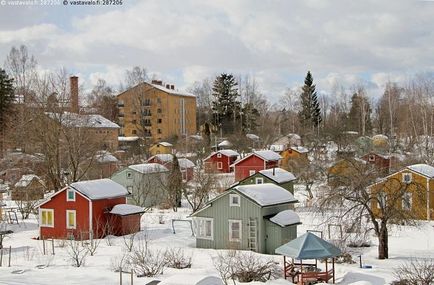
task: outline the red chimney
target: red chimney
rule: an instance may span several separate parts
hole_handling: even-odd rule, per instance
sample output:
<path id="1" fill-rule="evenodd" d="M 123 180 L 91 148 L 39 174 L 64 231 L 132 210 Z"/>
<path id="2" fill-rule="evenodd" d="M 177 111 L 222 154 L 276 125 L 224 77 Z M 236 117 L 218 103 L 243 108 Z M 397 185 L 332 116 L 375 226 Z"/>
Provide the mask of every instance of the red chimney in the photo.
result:
<path id="1" fill-rule="evenodd" d="M 71 76 L 70 79 L 70 104 L 71 104 L 70 108 L 70 112 L 75 113 L 79 113 L 79 109 L 78 92 L 78 77 L 76 76 Z"/>

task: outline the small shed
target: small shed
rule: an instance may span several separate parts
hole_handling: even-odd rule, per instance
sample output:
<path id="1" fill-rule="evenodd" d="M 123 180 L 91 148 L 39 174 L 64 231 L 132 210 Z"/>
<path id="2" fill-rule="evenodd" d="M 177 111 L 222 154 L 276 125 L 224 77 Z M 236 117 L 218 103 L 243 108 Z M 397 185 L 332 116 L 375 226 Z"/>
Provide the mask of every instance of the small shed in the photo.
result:
<path id="1" fill-rule="evenodd" d="M 171 154 L 173 149 L 173 145 L 167 142 L 159 142 L 159 143 L 152 145 L 149 149 L 149 151 L 151 155 L 162 154 Z"/>
<path id="2" fill-rule="evenodd" d="M 271 150 L 262 150 L 260 151 L 256 151 L 234 162 L 231 166 L 235 167 L 234 168 L 235 176 L 235 180 L 239 181 L 254 174 L 255 173 L 265 169 L 269 169 L 271 168 L 278 167 L 280 161 L 282 157 L 277 153 Z"/>
<path id="3" fill-rule="evenodd" d="M 141 215 L 145 212 L 143 208 L 135 205 L 123 204 L 116 204 L 109 212 L 112 216 L 112 224 L 114 228 L 112 233 L 119 236 L 131 234 L 140 231 L 140 223 Z"/>
<path id="4" fill-rule="evenodd" d="M 294 194 L 293 184 L 296 177 L 292 173 L 281 168 L 274 168 L 262 170 L 248 177 L 243 180 L 239 181 L 239 185 L 255 184 L 272 183 L 282 187 Z"/>
<path id="5" fill-rule="evenodd" d="M 17 183 L 16 182 L 13 189 L 11 192 L 11 196 L 12 200 L 28 201 L 35 200 L 44 199 L 44 194 L 45 188 L 44 183 L 39 177 L 33 174 L 29 174 L 27 175 L 23 175 Z"/>
<path id="6" fill-rule="evenodd" d="M 239 156 L 239 153 L 233 150 L 227 149 L 226 150 L 222 150 L 215 152 L 213 152 L 207 157 L 203 160 L 205 167 L 205 171 L 208 172 L 212 172 L 216 170 L 219 172 L 225 173 L 229 173 L 232 171 L 231 164 L 232 164 L 236 161 Z"/>
<path id="7" fill-rule="evenodd" d="M 293 283 L 305 284 L 307 282 L 321 282 L 328 283 L 331 278 L 334 285 L 335 281 L 335 276 L 334 259 L 341 254 L 341 250 L 335 246 L 310 232 L 308 232 L 303 235 L 275 249 L 275 253 L 280 254 L 284 256 L 284 279 L 290 278 Z M 317 260 L 325 260 L 324 264 L 325 268 L 319 268 Z M 315 260 L 315 263 L 303 263 L 303 260 Z M 329 259 L 331 259 L 331 268 L 329 268 Z M 287 261 L 287 257 L 291 257 L 291 261 Z"/>

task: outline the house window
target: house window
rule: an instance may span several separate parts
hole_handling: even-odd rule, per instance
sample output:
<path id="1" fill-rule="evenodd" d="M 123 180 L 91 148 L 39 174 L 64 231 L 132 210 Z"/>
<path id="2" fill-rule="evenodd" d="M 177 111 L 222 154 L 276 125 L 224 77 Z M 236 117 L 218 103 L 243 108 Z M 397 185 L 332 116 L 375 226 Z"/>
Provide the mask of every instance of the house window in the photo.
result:
<path id="1" fill-rule="evenodd" d="M 127 186 L 127 191 L 130 193 L 132 193 L 133 189 L 133 186 Z"/>
<path id="2" fill-rule="evenodd" d="M 406 183 L 408 184 L 412 182 L 412 173 L 403 173 L 402 176 L 402 182 Z"/>
<path id="3" fill-rule="evenodd" d="M 384 192 L 380 192 L 379 191 L 378 196 L 377 208 L 382 209 L 380 208 L 384 208 L 386 207 L 387 197 L 386 199 L 386 194 Z"/>
<path id="4" fill-rule="evenodd" d="M 257 172 L 255 170 L 249 170 L 249 176 L 253 175 Z"/>
<path id="5" fill-rule="evenodd" d="M 369 158 L 368 158 L 370 162 L 374 162 L 375 160 L 375 155 L 369 155 Z"/>
<path id="6" fill-rule="evenodd" d="M 197 238 L 213 240 L 213 219 L 211 218 L 197 218 L 195 219 L 196 223 L 196 230 Z"/>
<path id="7" fill-rule="evenodd" d="M 157 123 L 158 121 L 158 123 L 162 123 L 162 119 L 158 119 Z"/>
<path id="8" fill-rule="evenodd" d="M 222 166 L 222 162 L 217 162 L 217 169 L 222 169 L 223 167 Z"/>
<path id="9" fill-rule="evenodd" d="M 236 194 L 230 194 L 229 196 L 230 202 L 230 206 L 235 206 L 240 207 L 240 196 Z"/>
<path id="10" fill-rule="evenodd" d="M 158 97 L 157 99 L 157 103 L 161 103 L 161 98 Z"/>
<path id="11" fill-rule="evenodd" d="M 229 220 L 229 241 L 234 242 L 239 242 L 241 241 L 242 225 L 242 221 L 240 220 Z"/>
<path id="12" fill-rule="evenodd" d="M 67 193 L 67 201 L 75 201 L 75 193 L 74 189 L 68 188 Z"/>
<path id="13" fill-rule="evenodd" d="M 157 111 L 157 113 L 162 113 L 162 109 L 158 108 Z"/>
<path id="14" fill-rule="evenodd" d="M 221 158 L 222 156 L 221 152 L 220 154 L 219 152 L 217 155 L 217 158 Z"/>
<path id="15" fill-rule="evenodd" d="M 159 130 L 158 128 L 157 133 L 160 134 L 162 133 L 160 128 Z"/>
<path id="16" fill-rule="evenodd" d="M 405 192 L 402 198 L 402 209 L 405 210 L 411 210 L 412 208 L 412 193 L 410 192 Z"/>
<path id="17" fill-rule="evenodd" d="M 76 229 L 76 211 L 74 210 L 66 210 L 66 228 L 69 229 Z"/>
<path id="18" fill-rule="evenodd" d="M 127 171 L 126 176 L 128 179 L 132 179 L 132 172 L 128 172 Z"/>
<path id="19" fill-rule="evenodd" d="M 132 130 L 132 134 L 137 134 L 137 131 L 136 130 Z"/>
<path id="20" fill-rule="evenodd" d="M 255 180 L 256 184 L 263 184 L 264 182 L 263 178 L 256 178 L 256 182 Z"/>
<path id="21" fill-rule="evenodd" d="M 40 225 L 46 227 L 54 227 L 54 210 L 52 209 L 42 209 L 41 207 L 40 212 Z"/>

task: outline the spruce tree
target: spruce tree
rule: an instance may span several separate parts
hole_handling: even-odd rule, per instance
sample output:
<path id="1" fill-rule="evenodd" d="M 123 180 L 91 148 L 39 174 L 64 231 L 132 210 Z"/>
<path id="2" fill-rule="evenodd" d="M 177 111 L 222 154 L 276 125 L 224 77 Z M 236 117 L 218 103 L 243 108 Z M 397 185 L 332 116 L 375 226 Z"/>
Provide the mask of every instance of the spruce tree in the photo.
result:
<path id="1" fill-rule="evenodd" d="M 315 85 L 313 83 L 313 78 L 309 70 L 305 78 L 304 85 L 302 88 L 301 99 L 301 106 L 302 108 L 298 114 L 299 120 L 303 127 L 308 128 L 318 127 L 322 120 L 321 114 L 321 110 L 318 102 L 317 93 L 315 89 Z"/>
<path id="2" fill-rule="evenodd" d="M 4 132 L 6 128 L 6 119 L 8 115 L 9 109 L 11 108 L 14 98 L 13 79 L 9 77 L 5 71 L 0 68 L 0 157 L 2 156 L 3 152 Z"/>
<path id="3" fill-rule="evenodd" d="M 212 109 L 214 114 L 214 118 L 216 125 L 220 127 L 225 133 L 232 133 L 235 129 L 237 115 L 240 111 L 240 107 L 241 105 L 238 98 L 239 98 L 237 83 L 234 76 L 230 74 L 223 73 L 215 79 L 212 90 L 214 98 L 212 104 Z"/>

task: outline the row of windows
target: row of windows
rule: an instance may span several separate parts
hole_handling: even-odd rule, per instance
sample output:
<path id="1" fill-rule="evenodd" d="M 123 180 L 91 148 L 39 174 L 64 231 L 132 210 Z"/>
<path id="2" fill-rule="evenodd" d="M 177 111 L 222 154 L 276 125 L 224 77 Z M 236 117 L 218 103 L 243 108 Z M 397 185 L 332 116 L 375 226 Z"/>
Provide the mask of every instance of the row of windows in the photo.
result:
<path id="1" fill-rule="evenodd" d="M 213 218 L 196 218 L 195 221 L 197 238 L 213 240 Z M 229 240 L 231 242 L 240 242 L 242 237 L 242 220 L 228 220 Z"/>
<path id="2" fill-rule="evenodd" d="M 412 196 L 413 196 L 411 192 L 405 192 L 403 196 L 401 202 L 401 206 L 403 210 L 411 210 L 413 205 L 413 201 Z M 377 208 L 379 208 L 380 209 L 385 207 L 387 202 L 387 196 L 384 192 L 380 192 L 377 196 L 378 201 L 377 202 Z"/>
<path id="3" fill-rule="evenodd" d="M 54 209 L 42 209 L 41 207 L 40 212 L 40 226 L 47 227 L 54 227 Z M 69 229 L 76 229 L 76 210 L 66 210 L 66 228 Z"/>

